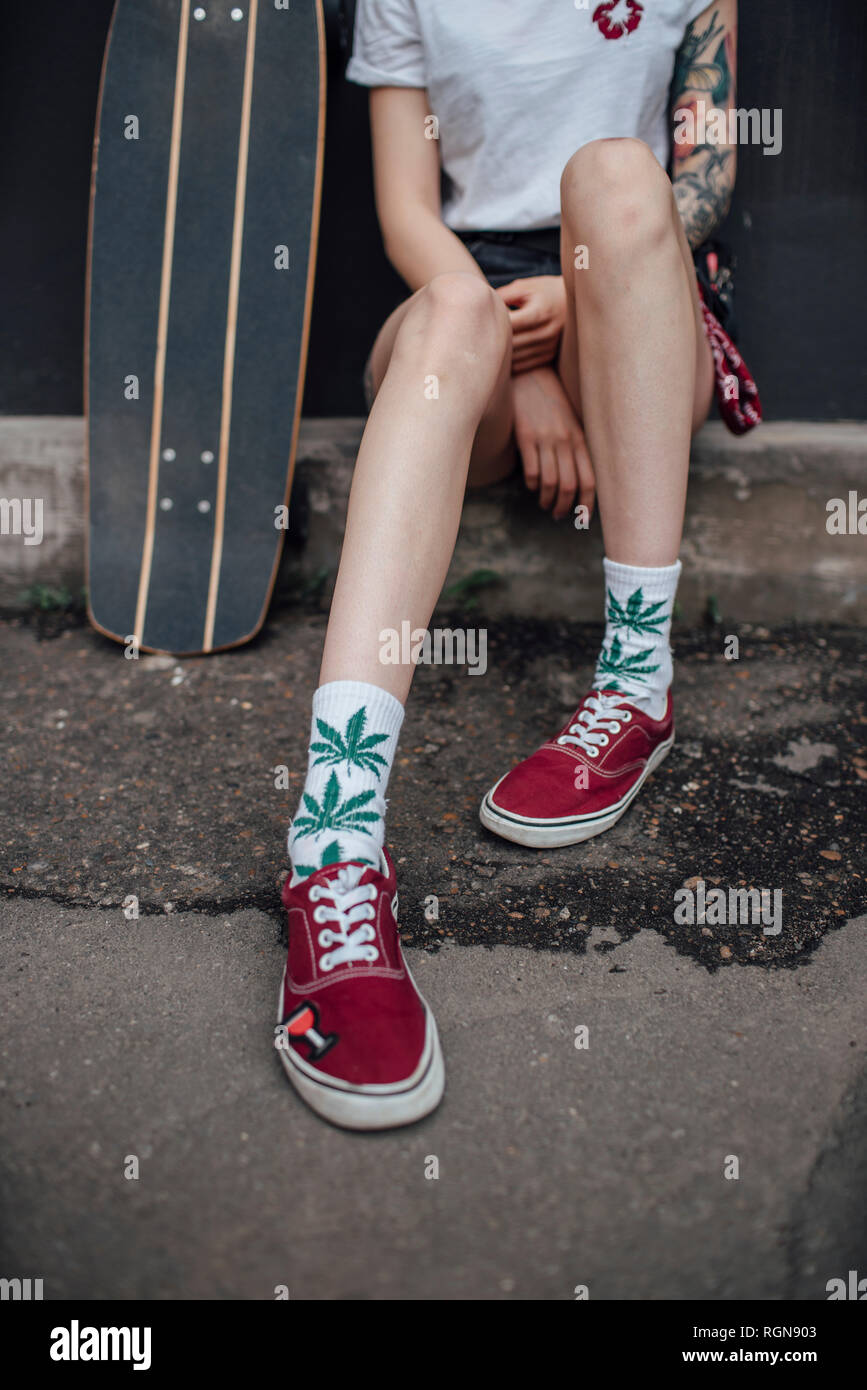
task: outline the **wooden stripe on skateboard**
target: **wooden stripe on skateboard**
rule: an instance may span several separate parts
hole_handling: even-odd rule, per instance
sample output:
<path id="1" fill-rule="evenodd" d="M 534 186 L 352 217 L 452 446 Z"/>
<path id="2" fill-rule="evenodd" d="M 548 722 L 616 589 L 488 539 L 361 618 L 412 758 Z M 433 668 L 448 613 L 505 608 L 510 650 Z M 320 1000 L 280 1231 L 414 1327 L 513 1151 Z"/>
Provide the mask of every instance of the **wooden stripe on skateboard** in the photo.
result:
<path id="1" fill-rule="evenodd" d="M 159 458 L 162 428 L 166 354 L 179 170 L 190 12 L 190 0 L 182 0 L 175 82 L 167 199 L 163 248 L 150 448 L 146 522 L 134 628 L 135 641 L 140 647 L 142 642 L 152 563 L 159 474 Z"/>
<path id="2" fill-rule="evenodd" d="M 234 373 L 234 367 L 246 190 L 252 92 L 258 10 L 258 0 L 250 0 L 242 101 L 242 109 L 237 168 L 231 261 L 223 374 L 221 420 L 219 441 L 217 494 L 210 576 L 202 651 L 212 651 L 222 555 Z"/>

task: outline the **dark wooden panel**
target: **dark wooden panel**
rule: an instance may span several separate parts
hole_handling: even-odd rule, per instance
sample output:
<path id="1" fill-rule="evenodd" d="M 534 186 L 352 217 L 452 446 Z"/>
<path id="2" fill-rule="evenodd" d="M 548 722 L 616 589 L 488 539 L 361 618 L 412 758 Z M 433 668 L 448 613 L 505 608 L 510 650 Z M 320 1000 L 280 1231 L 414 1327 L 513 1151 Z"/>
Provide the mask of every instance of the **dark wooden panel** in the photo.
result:
<path id="1" fill-rule="evenodd" d="M 861 0 L 836 0 L 819 6 L 773 0 L 760 6 L 741 4 L 742 28 L 739 46 L 739 105 L 782 110 L 783 141 L 781 154 L 767 157 L 756 146 L 741 149 L 734 204 L 725 231 L 738 256 L 738 316 L 744 353 L 759 381 L 766 418 L 823 419 L 864 418 L 867 413 L 867 363 L 860 323 L 867 285 L 863 249 L 867 235 L 867 161 L 863 150 L 867 121 L 867 9 Z"/>

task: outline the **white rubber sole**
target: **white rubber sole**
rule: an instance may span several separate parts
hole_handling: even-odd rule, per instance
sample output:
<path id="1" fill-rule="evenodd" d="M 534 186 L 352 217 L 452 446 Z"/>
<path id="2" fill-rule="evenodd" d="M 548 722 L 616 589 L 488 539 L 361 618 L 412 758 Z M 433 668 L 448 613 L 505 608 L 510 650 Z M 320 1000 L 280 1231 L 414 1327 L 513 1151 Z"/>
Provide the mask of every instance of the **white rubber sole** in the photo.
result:
<path id="1" fill-rule="evenodd" d="M 546 848 L 563 847 L 585 841 L 610 829 L 626 811 L 646 780 L 665 758 L 673 746 L 676 738 L 673 733 L 670 738 L 655 749 L 636 783 L 623 798 L 605 812 L 596 815 L 548 820 L 517 817 L 495 807 L 491 800 L 504 777 L 486 795 L 481 804 L 479 815 L 482 825 L 505 839 L 531 848 Z"/>
<path id="2" fill-rule="evenodd" d="M 422 999 L 426 1020 L 425 1046 L 418 1067 L 407 1080 L 387 1085 L 352 1085 L 318 1071 L 289 1046 L 276 1048 L 291 1083 L 308 1106 L 323 1119 L 344 1128 L 361 1131 L 383 1130 L 415 1123 L 435 1109 L 443 1096 L 445 1084 L 445 1069 L 436 1023 L 428 1004 Z M 282 1005 L 282 981 L 277 1008 Z"/>

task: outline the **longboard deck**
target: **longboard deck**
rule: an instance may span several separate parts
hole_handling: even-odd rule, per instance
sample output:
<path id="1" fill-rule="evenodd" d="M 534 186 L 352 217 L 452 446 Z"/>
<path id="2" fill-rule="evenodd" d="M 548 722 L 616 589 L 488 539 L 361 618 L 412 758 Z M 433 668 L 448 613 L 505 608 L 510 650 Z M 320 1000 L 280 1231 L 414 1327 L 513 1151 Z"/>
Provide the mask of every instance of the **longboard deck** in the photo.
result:
<path id="1" fill-rule="evenodd" d="M 85 383 L 89 504 L 88 599 L 91 622 L 106 635 L 154 651 L 193 655 L 241 644 L 259 631 L 267 610 L 282 545 L 297 440 L 312 295 L 323 153 L 325 83 L 322 0 L 288 0 L 288 8 L 277 8 L 273 0 L 117 0 L 103 70 L 92 186 Z"/>

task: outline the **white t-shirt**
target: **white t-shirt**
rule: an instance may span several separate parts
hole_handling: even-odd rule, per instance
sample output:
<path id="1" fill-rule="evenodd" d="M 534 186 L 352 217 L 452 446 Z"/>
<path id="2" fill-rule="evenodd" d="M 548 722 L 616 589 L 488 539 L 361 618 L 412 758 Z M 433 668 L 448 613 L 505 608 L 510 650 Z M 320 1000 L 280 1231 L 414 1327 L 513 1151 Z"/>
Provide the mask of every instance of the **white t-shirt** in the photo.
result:
<path id="1" fill-rule="evenodd" d="M 443 221 L 455 230 L 521 230 L 560 225 L 559 184 L 563 166 L 577 148 L 599 137 L 628 136 L 644 139 L 664 167 L 668 163 L 671 134 L 668 98 L 675 57 L 688 24 L 707 7 L 711 0 L 587 0 L 580 9 L 577 0 L 357 0 L 353 52 L 345 76 L 361 85 L 427 88 L 431 114 L 438 118 L 440 159 L 444 175 Z"/>

